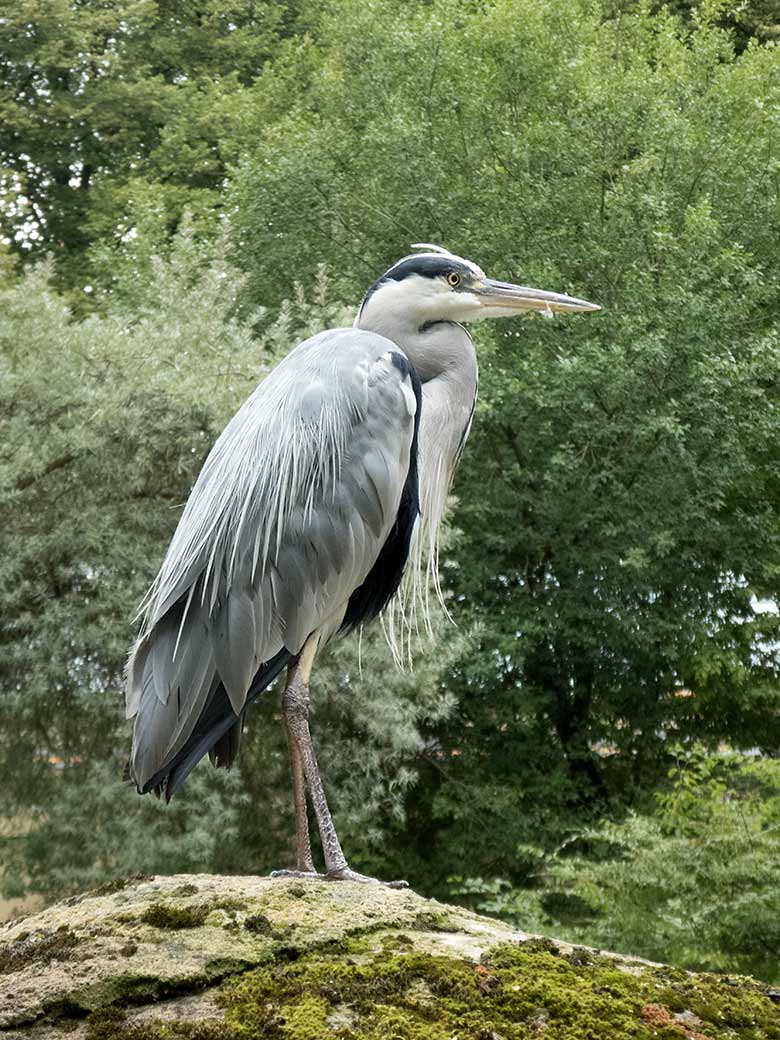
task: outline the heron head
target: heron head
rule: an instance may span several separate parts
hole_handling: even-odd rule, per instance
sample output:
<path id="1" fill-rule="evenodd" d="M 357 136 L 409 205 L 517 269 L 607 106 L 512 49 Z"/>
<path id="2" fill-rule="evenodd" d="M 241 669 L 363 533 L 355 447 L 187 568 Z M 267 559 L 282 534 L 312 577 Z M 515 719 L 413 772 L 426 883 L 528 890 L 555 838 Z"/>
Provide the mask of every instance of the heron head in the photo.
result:
<path id="1" fill-rule="evenodd" d="M 369 310 L 377 314 L 384 310 L 397 314 L 400 309 L 418 326 L 440 321 L 467 322 L 496 317 L 513 316 L 535 312 L 550 316 L 555 312 L 596 311 L 602 309 L 598 305 L 566 295 L 489 279 L 477 265 L 438 246 L 418 243 L 412 247 L 423 251 L 404 257 L 388 269 L 369 290 L 362 303 L 358 320 Z"/>

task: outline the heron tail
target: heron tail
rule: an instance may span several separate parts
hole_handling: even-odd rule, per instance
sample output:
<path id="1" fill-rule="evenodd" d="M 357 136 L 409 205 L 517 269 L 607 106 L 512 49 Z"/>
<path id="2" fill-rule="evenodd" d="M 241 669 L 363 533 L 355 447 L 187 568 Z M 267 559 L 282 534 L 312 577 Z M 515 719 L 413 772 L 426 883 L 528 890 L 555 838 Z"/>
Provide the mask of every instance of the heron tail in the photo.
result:
<path id="1" fill-rule="evenodd" d="M 125 780 L 136 784 L 139 793 L 153 792 L 169 801 L 201 758 L 209 754 L 214 765 L 226 768 L 231 766 L 238 752 L 246 707 L 260 695 L 285 667 L 291 655 L 285 648 L 260 666 L 249 687 L 243 709 L 237 715 L 215 668 L 205 626 L 196 609 L 183 617 L 184 604 L 180 601 L 166 616 L 153 632 L 139 640 L 129 663 L 128 714 L 136 717 L 132 754 L 125 770 Z M 174 646 L 179 639 L 186 639 L 189 652 L 176 657 Z M 188 725 L 181 695 L 186 691 L 188 695 L 183 702 L 191 705 Z"/>
<path id="2" fill-rule="evenodd" d="M 210 697 L 188 741 L 167 767 L 151 778 L 143 788 L 141 794 L 159 787 L 167 802 L 177 792 L 200 759 L 213 751 L 212 760 L 216 766 L 229 767 L 237 754 L 244 715 L 248 706 L 275 680 L 293 656 L 284 648 L 257 672 L 248 691 L 245 707 L 238 717 L 234 712 L 224 686 L 219 683 Z"/>

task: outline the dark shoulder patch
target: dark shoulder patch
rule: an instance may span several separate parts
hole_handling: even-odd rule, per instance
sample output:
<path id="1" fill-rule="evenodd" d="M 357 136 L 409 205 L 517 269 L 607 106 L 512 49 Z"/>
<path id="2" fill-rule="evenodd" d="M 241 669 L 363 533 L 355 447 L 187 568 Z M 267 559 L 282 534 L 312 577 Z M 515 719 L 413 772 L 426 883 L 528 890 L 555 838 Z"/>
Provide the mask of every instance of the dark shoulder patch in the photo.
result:
<path id="1" fill-rule="evenodd" d="M 418 410 L 415 420 L 415 436 L 419 422 L 419 410 L 421 402 L 421 389 L 419 389 L 419 380 L 415 369 L 407 357 L 403 354 L 397 351 L 392 351 L 390 357 L 392 365 L 401 373 L 402 377 L 409 377 L 412 383 L 415 394 L 417 400 Z"/>
<path id="2" fill-rule="evenodd" d="M 418 434 L 422 403 L 422 393 L 420 380 L 413 365 L 402 353 L 392 352 L 391 359 L 394 366 L 406 377 L 410 377 L 417 404 L 408 472 L 404 485 L 395 522 L 371 570 L 362 584 L 351 594 L 341 627 L 341 631 L 348 631 L 376 617 L 387 605 L 399 587 L 408 558 L 412 535 L 420 511 L 419 502 L 418 467 Z"/>

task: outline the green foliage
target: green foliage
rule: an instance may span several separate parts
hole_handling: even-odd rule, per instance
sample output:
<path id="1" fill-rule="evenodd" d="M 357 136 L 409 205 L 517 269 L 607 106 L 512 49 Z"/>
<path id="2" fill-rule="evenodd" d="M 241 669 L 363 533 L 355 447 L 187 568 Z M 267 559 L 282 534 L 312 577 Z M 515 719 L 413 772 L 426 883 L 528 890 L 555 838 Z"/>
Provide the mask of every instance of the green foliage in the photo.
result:
<path id="1" fill-rule="evenodd" d="M 449 867 L 465 874 L 497 870 L 520 881 L 534 865 L 524 846 L 553 848 L 577 818 L 656 783 L 664 775 L 666 734 L 773 750 L 780 744 L 776 613 L 756 613 L 753 598 L 775 593 L 780 568 L 777 395 L 780 348 L 777 276 L 780 189 L 772 156 L 780 110 L 780 51 L 753 44 L 738 56 L 718 5 L 699 8 L 687 22 L 637 4 L 610 11 L 586 2 L 561 8 L 531 0 L 503 0 L 489 5 L 397 4 L 376 0 L 323 8 L 312 45 L 290 44 L 250 91 L 256 145 L 231 184 L 237 255 L 248 276 L 249 300 L 272 300 L 280 269 L 316 280 L 316 263 L 327 254 L 341 296 L 354 295 L 411 241 L 442 241 L 502 277 L 583 295 L 604 305 L 602 315 L 543 323 L 497 323 L 479 332 L 480 404 L 458 481 L 455 523 L 464 532 L 446 575 L 464 616 L 479 623 L 480 644 L 451 675 L 460 708 L 437 734 L 446 756 L 431 763 L 420 816 L 431 819 Z M 411 872 L 441 884 L 444 854 L 434 870 L 417 860 Z M 697 690 L 694 700 L 675 696 L 681 686 Z"/>
<path id="2" fill-rule="evenodd" d="M 119 696 L 124 660 L 133 631 L 132 618 L 199 467 L 226 417 L 250 388 L 262 366 L 258 343 L 229 317 L 236 282 L 220 258 L 196 262 L 191 233 L 184 232 L 169 264 L 158 263 L 142 309 L 133 322 L 114 317 L 73 323 L 61 301 L 47 287 L 47 270 L 36 270 L 3 292 L 0 340 L 0 428 L 0 513 L 4 550 L 0 561 L 2 630 L 0 660 L 3 724 L 0 730 L 0 771 L 4 814 L 16 818 L 23 835 L 7 842 L 4 883 L 17 891 L 26 884 L 51 894 L 129 872 L 217 863 L 216 852 L 234 831 L 240 800 L 237 786 L 215 778 L 193 790 L 171 814 L 136 798 L 120 782 L 127 740 Z"/>
<path id="3" fill-rule="evenodd" d="M 238 843 L 243 815 L 249 804 L 237 774 L 225 774 L 205 769 L 197 770 L 180 798 L 168 806 L 152 798 L 140 798 L 120 780 L 127 751 L 127 736 L 105 709 L 100 718 L 104 732 L 113 724 L 115 734 L 109 746 L 95 753 L 94 760 L 73 766 L 61 776 L 52 776 L 48 786 L 22 816 L 28 825 L 2 842 L 3 892 L 11 898 L 32 891 L 53 899 L 132 874 L 214 872 L 227 872 L 232 864 L 229 850 Z M 22 784 L 30 766 L 22 760 L 17 763 L 18 780 Z"/>
<path id="4" fill-rule="evenodd" d="M 133 614 L 159 564 L 191 484 L 225 421 L 273 363 L 313 330 L 349 320 L 343 306 L 334 303 L 323 272 L 319 294 L 307 301 L 300 291 L 268 328 L 262 344 L 231 316 L 243 281 L 217 248 L 203 250 L 186 221 L 168 260 L 150 258 L 148 275 L 129 271 L 111 315 L 73 322 L 60 299 L 48 289 L 46 268 L 30 272 L 0 300 L 5 317 L 0 340 L 0 522 L 5 536 L 0 565 L 0 612 L 5 619 L 0 640 L 0 689 L 4 719 L 0 733 L 0 783 L 13 836 L 3 840 L 4 886 L 11 895 L 30 889 L 52 895 L 138 872 L 271 869 L 286 864 L 292 824 L 286 751 L 273 695 L 252 712 L 239 772 L 224 776 L 203 765 L 170 807 L 136 795 L 120 781 L 129 738 L 121 712 L 122 667 L 134 633 Z M 463 640 L 453 629 L 448 649 L 421 655 L 416 674 L 396 670 L 379 628 L 328 649 L 315 678 L 315 735 L 323 735 L 325 772 L 338 794 L 336 813 L 357 860 L 371 862 L 385 827 L 403 817 L 403 799 L 416 777 L 415 758 L 426 746 L 419 727 L 447 716 L 453 699 L 438 677 L 442 663 L 462 652 Z M 448 625 L 441 617 L 436 625 L 443 642 Z"/>
<path id="5" fill-rule="evenodd" d="M 238 776 L 199 769 L 173 809 L 131 797 L 118 780 L 127 739 L 117 697 L 136 604 L 154 574 L 189 488 L 220 428 L 266 369 L 309 332 L 349 322 L 364 288 L 415 240 L 441 241 L 501 277 L 585 296 L 604 305 L 602 314 L 477 329 L 482 375 L 478 413 L 457 482 L 453 537 L 443 560 L 460 632 L 438 619 L 436 655 L 421 653 L 415 676 L 393 670 L 378 629 L 331 648 L 314 677 L 315 729 L 341 832 L 357 867 L 443 893 L 448 875 L 504 879 L 493 895 L 521 918 L 688 963 L 765 968 L 778 937 L 762 925 L 776 866 L 774 804 L 758 780 L 775 762 L 704 765 L 691 794 L 707 825 L 693 835 L 680 781 L 651 815 L 646 795 L 664 786 L 675 740 L 711 751 L 721 742 L 775 757 L 780 746 L 779 614 L 755 606 L 776 596 L 780 572 L 778 375 L 780 371 L 779 200 L 780 52 L 772 3 L 549 3 L 545 0 L 294 3 L 25 2 L 0 25 L 0 213 L 7 242 L 0 257 L 0 697 L 0 785 L 19 837 L 5 842 L 5 886 L 55 893 L 138 869 L 267 869 L 286 860 L 291 829 L 286 752 L 271 696 L 252 709 Z M 654 917 L 625 877 L 625 895 L 615 893 L 620 864 L 640 864 L 663 911 Z M 7 249 L 35 258 L 53 250 L 57 268 L 31 267 L 17 283 Z M 627 858 L 599 864 L 570 834 Z M 721 930 L 707 895 L 708 874 L 727 911 Z M 582 886 L 555 873 L 582 859 Z M 625 909 L 611 914 L 595 898 L 598 886 Z M 666 899 L 677 883 L 688 920 Z"/>
<path id="6" fill-rule="evenodd" d="M 538 857 L 532 888 L 519 890 L 502 881 L 474 879 L 456 886 L 458 892 L 484 911 L 496 913 L 529 930 L 551 931 L 571 940 L 710 971 L 753 973 L 774 983 L 780 980 L 780 761 L 727 753 L 710 757 L 698 748 L 686 753 L 679 749 L 669 788 L 660 794 L 655 812 L 631 813 L 621 822 L 606 821 L 573 834 L 551 855 Z"/>
<path id="7" fill-rule="evenodd" d="M 37 763 L 33 775 L 43 783 L 51 770 L 46 757 L 56 754 L 66 766 L 104 756 L 118 714 L 106 693 L 116 691 L 132 629 L 131 619 L 192 480 L 227 415 L 248 390 L 261 367 L 259 349 L 251 335 L 228 317 L 231 301 L 225 266 L 215 259 L 200 276 L 182 274 L 192 239 L 185 234 L 174 262 L 157 266 L 144 311 L 131 324 L 117 317 L 72 323 L 61 301 L 46 288 L 46 270 L 35 271 L 4 292 L 0 382 L 2 435 L 0 517 L 4 536 L 0 608 L 4 618 L 0 667 L 6 717 L 16 723 L 3 727 L 0 750 L 7 810 L 24 805 L 37 788 L 29 775 L 17 776 L 17 758 Z"/>
<path id="8" fill-rule="evenodd" d="M 672 0 L 666 6 L 672 12 L 693 25 L 697 24 L 702 20 L 712 20 L 721 27 L 729 30 L 733 35 L 738 52 L 742 51 L 754 40 L 777 43 L 780 38 L 780 23 L 776 0 L 743 0 L 737 4 L 727 0 L 707 0 L 703 3 L 699 0 Z"/>
<path id="9" fill-rule="evenodd" d="M 137 0 L 27 2 L 5 9 L 0 31 L 0 207 L 4 234 L 20 251 L 36 257 L 49 250 L 58 254 L 60 278 L 81 290 L 89 279 L 84 267 L 85 251 L 96 239 L 115 246 L 153 213 L 158 226 L 170 235 L 186 207 L 207 224 L 219 202 L 227 161 L 223 141 L 236 97 L 257 75 L 288 29 L 295 7 L 267 0 L 261 2 Z"/>

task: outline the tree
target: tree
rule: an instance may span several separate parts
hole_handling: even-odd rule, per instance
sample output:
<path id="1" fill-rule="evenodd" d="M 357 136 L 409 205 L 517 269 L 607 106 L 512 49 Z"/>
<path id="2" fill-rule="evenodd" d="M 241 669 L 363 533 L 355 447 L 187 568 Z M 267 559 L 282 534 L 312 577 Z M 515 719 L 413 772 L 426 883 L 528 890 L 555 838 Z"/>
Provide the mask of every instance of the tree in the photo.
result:
<path id="1" fill-rule="evenodd" d="M 777 41 L 780 36 L 780 26 L 777 7 L 775 0 L 748 0 L 744 3 L 732 4 L 723 0 L 710 0 L 706 4 L 695 0 L 674 0 L 667 6 L 670 10 L 690 24 L 695 26 L 702 17 L 715 21 L 717 25 L 729 30 L 733 35 L 737 51 L 740 52 L 748 46 L 751 40 L 757 40 L 761 42 Z"/>
<path id="2" fill-rule="evenodd" d="M 379 1 L 324 11 L 314 47 L 295 49 L 254 86 L 257 150 L 243 162 L 232 188 L 238 255 L 247 272 L 250 300 L 269 299 L 271 272 L 291 268 L 311 279 L 324 255 L 338 272 L 340 295 L 354 294 L 413 241 L 441 241 L 502 277 L 586 296 L 604 305 L 602 316 L 479 331 L 483 373 L 479 409 L 458 481 L 455 523 L 464 532 L 447 578 L 462 614 L 480 623 L 480 647 L 452 673 L 460 709 L 437 734 L 453 755 L 431 763 L 422 813 L 444 850 L 428 881 L 442 886 L 448 872 L 496 869 L 518 880 L 532 868 L 524 846 L 556 842 L 576 818 L 611 800 L 629 800 L 663 779 L 665 734 L 774 749 L 780 742 L 776 614 L 755 612 L 755 598 L 774 594 L 780 560 L 776 518 L 778 505 L 778 184 L 772 160 L 780 102 L 777 49 L 753 44 L 737 57 L 731 36 L 700 13 L 693 28 L 637 5 L 611 18 L 589 3 L 558 10 L 529 0 L 454 9 L 447 4 L 394 5 Z"/>
<path id="3" fill-rule="evenodd" d="M 51 896 L 126 873 L 180 870 L 266 870 L 287 864 L 292 826 L 287 756 L 273 692 L 251 711 L 239 769 L 228 777 L 203 763 L 168 810 L 151 797 L 139 798 L 120 781 L 130 741 L 121 702 L 123 664 L 134 633 L 133 615 L 159 564 L 189 489 L 223 424 L 264 373 L 301 339 L 323 327 L 346 322 L 344 309 L 328 292 L 307 301 L 300 292 L 267 329 L 262 342 L 232 316 L 242 281 L 217 248 L 204 249 L 187 222 L 175 238 L 170 260 L 155 260 L 143 292 L 134 280 L 118 314 L 75 321 L 47 283 L 48 268 L 35 269 L 1 291 L 4 320 L 0 341 L 0 526 L 3 531 L 0 604 L 0 785 L 4 793 L 2 814 L 16 836 L 3 841 L 4 886 L 16 895 L 25 887 Z M 403 815 L 404 796 L 416 778 L 415 759 L 426 746 L 420 726 L 448 715 L 454 699 L 438 677 L 448 654 L 423 655 L 416 674 L 396 670 L 380 629 L 375 627 L 358 644 L 354 638 L 327 649 L 314 677 L 315 733 L 337 816 L 356 862 L 375 862 L 384 829 Z M 450 657 L 461 652 L 464 638 L 452 633 Z M 144 301 L 130 314 L 132 299 Z"/>
<path id="4" fill-rule="evenodd" d="M 597 826 L 581 828 L 552 853 L 540 854 L 534 869 L 534 889 L 516 890 L 498 880 L 471 880 L 463 885 L 460 892 L 484 911 L 495 913 L 531 931 L 549 931 L 573 941 L 632 953 L 655 959 L 662 956 L 690 969 L 754 974 L 770 982 L 777 982 L 780 947 L 778 888 L 780 865 L 779 761 L 732 753 L 712 755 L 695 746 L 673 749 L 678 759 L 670 771 L 670 783 L 649 812 L 629 814 L 622 822 L 602 821 Z"/>
<path id="5" fill-rule="evenodd" d="M 21 254 L 34 258 L 51 251 L 58 257 L 60 282 L 81 288 L 91 280 L 85 270 L 85 253 L 95 240 L 117 244 L 153 213 L 158 226 L 168 235 L 176 228 L 185 208 L 205 222 L 219 209 L 227 160 L 222 144 L 237 95 L 252 82 L 289 28 L 294 8 L 273 1 L 211 0 L 201 3 L 162 0 L 111 0 L 107 3 L 54 0 L 8 7 L 0 27 L 0 210 L 3 234 Z"/>
<path id="6" fill-rule="evenodd" d="M 170 851 L 179 839 L 178 863 L 191 864 L 219 851 L 219 826 L 204 844 L 203 827 L 220 819 L 229 833 L 236 815 L 225 800 L 232 788 L 217 778 L 184 796 L 182 807 L 165 825 L 149 806 L 119 809 L 132 793 L 121 788 L 121 769 L 127 741 L 119 697 L 123 664 L 132 633 L 132 616 L 172 527 L 175 513 L 229 406 L 250 387 L 258 369 L 258 347 L 251 335 L 228 318 L 232 294 L 225 289 L 226 266 L 218 259 L 204 265 L 195 258 L 192 234 L 182 236 L 171 264 L 157 264 L 155 288 L 133 323 L 112 317 L 72 323 L 67 308 L 47 284 L 48 270 L 37 269 L 3 291 L 3 324 L 0 336 L 2 452 L 0 456 L 0 513 L 3 532 L 0 657 L 0 775 L 4 795 L 2 812 L 33 828 L 17 842 L 16 873 L 6 865 L 5 884 L 22 884 L 26 876 L 36 889 L 53 892 L 68 882 L 84 882 Z M 73 827 L 90 836 L 74 848 Z M 209 811 L 196 828 L 200 800 Z M 41 840 L 57 834 L 59 842 Z"/>

